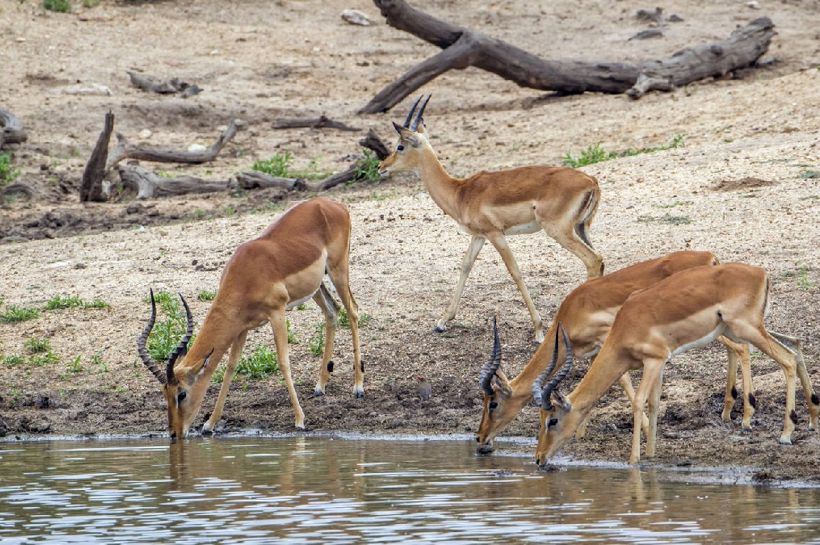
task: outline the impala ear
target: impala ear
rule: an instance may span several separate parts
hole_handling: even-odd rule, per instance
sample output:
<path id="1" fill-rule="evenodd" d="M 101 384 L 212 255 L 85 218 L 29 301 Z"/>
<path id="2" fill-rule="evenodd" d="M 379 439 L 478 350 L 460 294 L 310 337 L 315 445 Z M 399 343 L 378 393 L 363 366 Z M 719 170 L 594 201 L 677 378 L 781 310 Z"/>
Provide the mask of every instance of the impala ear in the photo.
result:
<path id="1" fill-rule="evenodd" d="M 417 133 L 394 122 L 393 121 L 393 126 L 399 135 L 402 142 L 406 143 L 414 147 L 419 147 L 422 141 L 419 135 L 422 132 Z"/>
<path id="2" fill-rule="evenodd" d="M 495 378 L 495 384 L 497 388 L 497 392 L 501 394 L 504 398 L 510 398 L 512 395 L 512 388 L 508 378 L 502 369 L 499 368 L 496 372 Z"/>
<path id="3" fill-rule="evenodd" d="M 202 362 L 189 370 L 186 374 L 186 381 L 189 386 L 201 379 L 208 369 L 210 363 L 211 357 L 214 351 L 213 347 L 210 352 L 206 356 Z"/>
<path id="4" fill-rule="evenodd" d="M 553 391 L 552 394 L 553 401 L 566 412 L 570 411 L 572 407 L 570 402 L 564 397 L 564 395 L 557 391 Z"/>

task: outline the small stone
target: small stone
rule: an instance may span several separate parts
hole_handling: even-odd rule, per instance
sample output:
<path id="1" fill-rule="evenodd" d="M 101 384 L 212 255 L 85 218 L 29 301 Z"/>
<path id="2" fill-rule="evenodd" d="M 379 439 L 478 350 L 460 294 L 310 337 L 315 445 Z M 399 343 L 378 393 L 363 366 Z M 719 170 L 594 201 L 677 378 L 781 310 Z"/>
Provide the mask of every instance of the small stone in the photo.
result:
<path id="1" fill-rule="evenodd" d="M 760 9 L 760 3 L 756 0 L 751 0 L 745 3 L 746 6 L 751 9 Z"/>
<path id="2" fill-rule="evenodd" d="M 150 138 L 153 134 L 151 130 L 147 129 L 143 129 L 139 134 L 139 138 L 142 139 L 146 139 Z"/>
<path id="3" fill-rule="evenodd" d="M 362 12 L 358 10 L 352 9 L 346 9 L 342 11 L 341 16 L 342 19 L 351 24 L 362 26 L 369 26 L 372 24 L 368 17 Z"/>

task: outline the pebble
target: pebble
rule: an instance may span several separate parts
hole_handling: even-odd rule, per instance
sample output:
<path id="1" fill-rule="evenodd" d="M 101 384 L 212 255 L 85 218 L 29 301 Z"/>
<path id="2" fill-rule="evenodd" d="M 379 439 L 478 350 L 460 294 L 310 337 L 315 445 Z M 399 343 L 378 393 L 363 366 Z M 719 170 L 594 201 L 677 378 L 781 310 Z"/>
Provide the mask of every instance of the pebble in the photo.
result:
<path id="1" fill-rule="evenodd" d="M 153 134 L 151 130 L 148 129 L 144 129 L 139 132 L 139 138 L 142 139 L 146 139 L 150 138 Z"/>

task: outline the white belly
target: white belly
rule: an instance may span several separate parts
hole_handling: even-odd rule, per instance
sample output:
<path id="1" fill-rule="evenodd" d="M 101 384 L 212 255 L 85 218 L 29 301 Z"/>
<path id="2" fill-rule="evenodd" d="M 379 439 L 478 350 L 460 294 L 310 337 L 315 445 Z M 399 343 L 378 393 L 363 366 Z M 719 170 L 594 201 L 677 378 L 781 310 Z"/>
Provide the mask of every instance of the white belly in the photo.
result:
<path id="1" fill-rule="evenodd" d="M 529 234 L 537 232 L 542 229 L 541 225 L 536 221 L 532 221 L 532 222 L 524 224 L 517 225 L 509 228 L 504 231 L 504 234 L 508 235 Z"/>
<path id="2" fill-rule="evenodd" d="M 670 357 L 687 351 L 694 348 L 699 348 L 707 345 L 713 341 L 725 331 L 726 327 L 725 323 L 721 323 L 714 330 L 705 336 L 692 342 L 680 346 L 672 352 Z"/>
<path id="3" fill-rule="evenodd" d="M 296 307 L 304 303 L 313 298 L 315 291 L 307 296 L 297 300 L 289 302 L 286 307 L 286 310 L 291 310 Z"/>

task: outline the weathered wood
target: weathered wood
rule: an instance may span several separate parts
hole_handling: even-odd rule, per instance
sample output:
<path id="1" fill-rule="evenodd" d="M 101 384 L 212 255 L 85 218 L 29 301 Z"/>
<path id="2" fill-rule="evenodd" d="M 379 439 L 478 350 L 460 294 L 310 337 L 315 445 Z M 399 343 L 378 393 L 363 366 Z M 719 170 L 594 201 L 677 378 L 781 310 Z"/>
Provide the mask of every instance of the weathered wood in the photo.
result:
<path id="1" fill-rule="evenodd" d="M 362 129 L 346 125 L 345 123 L 333 120 L 323 115 L 317 118 L 285 118 L 273 121 L 272 126 L 273 129 L 311 128 L 330 128 L 345 131 L 356 132 Z"/>
<path id="2" fill-rule="evenodd" d="M 127 140 L 123 135 L 117 133 L 118 144 L 110 156 L 106 167 L 107 171 L 124 159 L 132 159 L 156 162 L 167 162 L 193 164 L 198 164 L 214 160 L 225 145 L 235 136 L 238 127 L 237 120 L 232 120 L 227 127 L 209 149 L 202 151 L 192 151 L 172 150 L 163 148 L 147 147 L 131 144 Z"/>
<path id="3" fill-rule="evenodd" d="M 190 84 L 175 78 L 163 81 L 128 71 L 129 77 L 133 85 L 143 90 L 160 94 L 180 94 L 181 97 L 186 98 L 198 94 L 203 90 L 195 84 Z"/>
<path id="4" fill-rule="evenodd" d="M 90 201 L 97 202 L 102 202 L 107 200 L 102 183 L 105 177 L 107 171 L 106 164 L 108 156 L 108 148 L 114 125 L 114 113 L 108 112 L 105 116 L 103 129 L 99 136 L 91 155 L 85 167 L 82 178 L 80 189 L 80 202 L 86 202 Z"/>
<path id="5" fill-rule="evenodd" d="M 664 61 L 648 61 L 640 63 L 556 61 L 542 59 L 528 52 L 497 39 L 438 19 L 411 6 L 403 0 L 373 0 L 389 25 L 412 34 L 445 50 L 418 65 L 376 95 L 359 113 L 374 113 L 387 111 L 421 86 L 447 70 L 474 66 L 493 73 L 524 87 L 570 94 L 587 92 L 626 93 L 635 98 L 652 89 L 666 90 L 704 78 L 724 75 L 734 70 L 752 65 L 765 53 L 774 34 L 774 26 L 769 18 L 760 18 L 733 32 L 726 41 L 683 49 Z M 641 75 L 645 76 L 641 86 L 635 86 Z"/>
<path id="6" fill-rule="evenodd" d="M 344 183 L 356 181 L 359 167 L 358 162 L 352 165 L 348 170 L 335 174 L 317 182 L 307 185 L 307 190 L 309 191 L 316 192 L 325 191 L 331 188 Z"/>
<path id="7" fill-rule="evenodd" d="M 301 190 L 307 189 L 304 180 L 295 178 L 274 177 L 264 173 L 255 171 L 248 171 L 236 175 L 236 180 L 239 186 L 244 189 L 257 189 L 276 188 L 285 189 L 286 191 Z"/>
<path id="8" fill-rule="evenodd" d="M 389 149 L 376 133 L 373 129 L 369 129 L 367 135 L 359 141 L 360 145 L 373 151 L 379 160 L 385 159 L 390 153 Z"/>
<path id="9" fill-rule="evenodd" d="M 0 108 L 0 150 L 5 144 L 20 143 L 27 141 L 27 135 L 20 120 L 13 114 L 9 111 Z"/>
<path id="10" fill-rule="evenodd" d="M 34 196 L 36 192 L 34 188 L 26 183 L 18 182 L 14 182 L 0 189 L 0 197 L 4 198 L 7 196 L 17 194 L 23 194 L 30 198 Z"/>
<path id="11" fill-rule="evenodd" d="M 118 168 L 120 178 L 124 187 L 137 193 L 136 199 L 148 199 L 157 197 L 178 195 L 192 193 L 205 193 L 225 191 L 230 187 L 230 181 L 209 181 L 190 176 L 182 176 L 174 178 L 167 178 L 161 177 L 137 165 L 125 165 Z"/>

